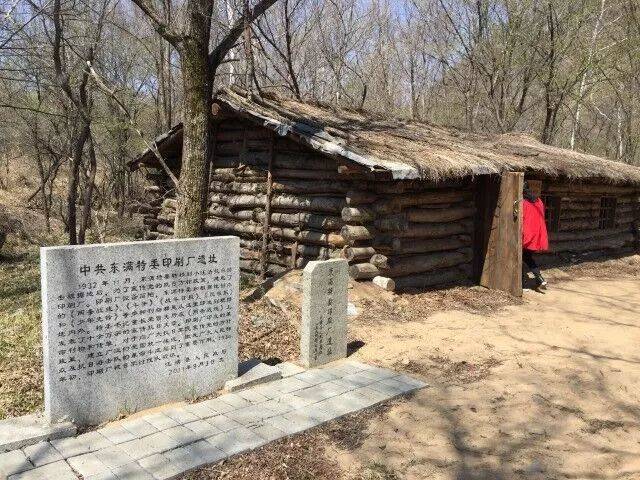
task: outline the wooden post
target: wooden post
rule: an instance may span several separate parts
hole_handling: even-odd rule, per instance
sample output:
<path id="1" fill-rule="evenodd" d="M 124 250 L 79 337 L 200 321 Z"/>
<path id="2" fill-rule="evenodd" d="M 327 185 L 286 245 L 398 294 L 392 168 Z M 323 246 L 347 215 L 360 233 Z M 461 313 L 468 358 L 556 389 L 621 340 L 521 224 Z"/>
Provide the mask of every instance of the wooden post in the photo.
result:
<path id="1" fill-rule="evenodd" d="M 267 272 L 267 251 L 269 238 L 271 211 L 271 201 L 273 180 L 272 173 L 273 161 L 275 153 L 275 135 L 273 132 L 270 137 L 269 149 L 268 166 L 266 181 L 265 215 L 263 226 L 263 232 L 260 262 L 261 279 L 264 280 Z"/>

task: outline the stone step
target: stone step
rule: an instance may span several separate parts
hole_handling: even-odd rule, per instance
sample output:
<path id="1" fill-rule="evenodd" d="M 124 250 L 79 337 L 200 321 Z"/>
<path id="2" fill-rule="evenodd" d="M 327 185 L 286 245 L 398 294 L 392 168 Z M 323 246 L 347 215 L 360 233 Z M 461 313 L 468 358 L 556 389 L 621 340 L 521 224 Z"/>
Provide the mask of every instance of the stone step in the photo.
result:
<path id="1" fill-rule="evenodd" d="M 49 440 L 67 437 L 75 435 L 77 430 L 74 424 L 70 422 L 65 422 L 54 424 L 49 424 L 40 414 L 32 414 L 30 415 L 10 418 L 0 421 L 0 452 L 5 452 L 33 445 L 44 440 Z"/>

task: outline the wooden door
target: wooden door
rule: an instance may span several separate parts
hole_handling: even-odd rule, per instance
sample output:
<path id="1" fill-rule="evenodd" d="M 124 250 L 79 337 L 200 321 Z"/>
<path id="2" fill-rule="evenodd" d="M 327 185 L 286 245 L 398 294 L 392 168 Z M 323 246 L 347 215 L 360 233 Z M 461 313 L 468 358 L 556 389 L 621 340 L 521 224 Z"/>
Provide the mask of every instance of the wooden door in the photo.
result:
<path id="1" fill-rule="evenodd" d="M 521 205 L 524 174 L 517 172 L 507 172 L 499 176 L 487 176 L 479 180 L 476 185 L 477 220 L 476 229 L 475 268 L 479 284 L 488 288 L 504 291 L 516 296 L 522 296 L 522 249 L 521 228 L 522 220 Z"/>

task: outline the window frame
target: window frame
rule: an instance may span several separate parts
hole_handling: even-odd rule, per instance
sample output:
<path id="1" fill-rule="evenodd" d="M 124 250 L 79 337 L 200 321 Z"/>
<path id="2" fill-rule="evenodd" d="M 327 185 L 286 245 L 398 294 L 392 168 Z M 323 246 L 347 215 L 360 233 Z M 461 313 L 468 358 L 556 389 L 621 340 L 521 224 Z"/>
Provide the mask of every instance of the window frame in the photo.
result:
<path id="1" fill-rule="evenodd" d="M 558 232 L 560 229 L 560 225 L 562 206 L 562 198 L 560 195 L 548 194 L 543 194 L 540 196 L 545 208 L 545 222 L 548 232 Z"/>
<path id="2" fill-rule="evenodd" d="M 617 197 L 613 196 L 602 196 L 600 199 L 600 204 L 598 225 L 598 229 L 603 230 L 615 228 L 616 224 L 617 202 Z"/>

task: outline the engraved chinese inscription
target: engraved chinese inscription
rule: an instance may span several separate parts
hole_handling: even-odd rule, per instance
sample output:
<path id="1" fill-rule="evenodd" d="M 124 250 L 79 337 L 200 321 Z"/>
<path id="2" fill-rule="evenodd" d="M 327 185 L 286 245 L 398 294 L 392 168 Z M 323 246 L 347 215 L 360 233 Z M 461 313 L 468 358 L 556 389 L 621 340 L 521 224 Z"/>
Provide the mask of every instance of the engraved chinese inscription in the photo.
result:
<path id="1" fill-rule="evenodd" d="M 66 417 L 82 424 L 97 423 L 116 416 L 123 411 L 130 411 L 212 392 L 237 373 L 238 240 L 234 236 L 213 238 L 72 247 L 43 248 L 42 257 L 44 357 L 45 361 L 45 411 L 51 421 Z"/>
<path id="2" fill-rule="evenodd" d="M 304 365 L 309 367 L 323 364 L 346 356 L 346 336 L 348 264 L 345 260 L 339 259 L 309 262 L 303 273 L 303 296 L 301 338 L 301 360 Z"/>

